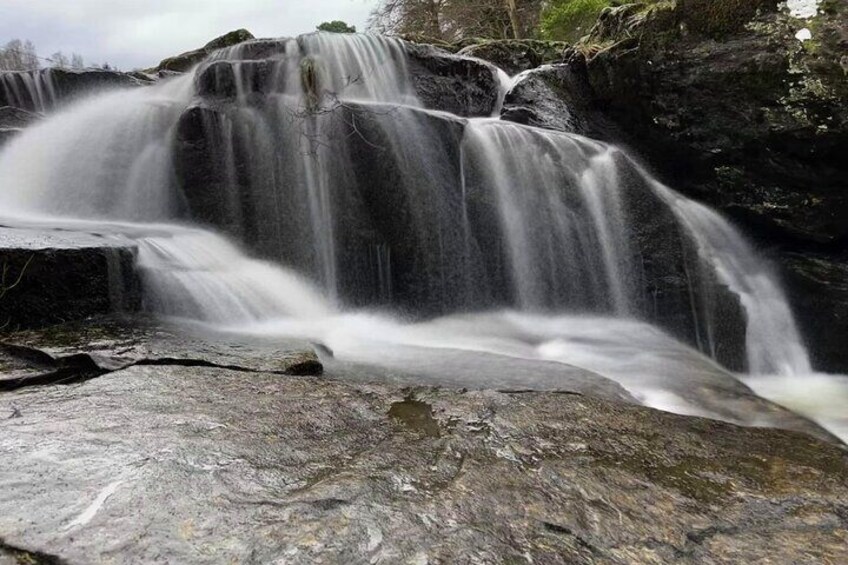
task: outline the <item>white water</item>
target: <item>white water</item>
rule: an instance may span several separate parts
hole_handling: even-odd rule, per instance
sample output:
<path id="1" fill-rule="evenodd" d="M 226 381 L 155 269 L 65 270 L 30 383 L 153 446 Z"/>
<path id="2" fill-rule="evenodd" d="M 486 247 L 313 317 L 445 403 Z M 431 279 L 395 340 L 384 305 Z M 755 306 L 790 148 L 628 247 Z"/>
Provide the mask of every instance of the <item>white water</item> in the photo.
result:
<path id="1" fill-rule="evenodd" d="M 452 373 L 475 387 L 506 378 L 493 369 L 506 358 L 523 360 L 519 375 L 510 376 L 512 385 L 551 386 L 551 367 L 579 367 L 616 381 L 646 405 L 748 424 L 777 424 L 766 415 L 733 408 L 697 391 L 705 389 L 738 395 L 734 379 L 716 363 L 652 325 L 632 201 L 653 199 L 671 215 L 669 237 L 696 251 L 690 276 L 690 306 L 700 351 L 714 355 L 718 344 L 715 280 L 737 295 L 746 315 L 745 346 L 749 371 L 757 375 L 779 374 L 794 385 L 813 371 L 789 306 L 769 266 L 724 218 L 662 186 L 613 147 L 574 135 L 549 132 L 492 119 L 463 120 L 458 165 L 442 144 L 441 114 L 422 112 L 409 80 L 401 42 L 356 35 L 317 34 L 283 42 L 277 53 L 265 107 L 251 103 L 255 68 L 246 62 L 256 42 L 221 51 L 207 65 L 219 83 L 229 71 L 236 76 L 237 94 L 234 109 L 209 121 L 207 135 L 219 136 L 226 190 L 223 203 L 238 227 L 272 238 L 261 251 L 277 260 L 260 262 L 226 236 L 175 222 L 184 220 L 186 206 L 172 162 L 179 116 L 196 100 L 194 73 L 147 88 L 109 93 L 71 106 L 25 132 L 0 153 L 0 208 L 11 221 L 101 222 L 137 240 L 147 308 L 161 315 L 199 321 L 227 332 L 315 339 L 334 351 L 334 361 L 374 366 L 436 380 Z M 303 109 L 329 101 L 370 103 L 368 117 L 381 133 L 385 159 L 397 164 L 405 234 L 418 245 L 406 253 L 421 254 L 414 272 L 432 300 L 460 313 L 416 323 L 367 307 L 345 307 L 344 266 L 351 256 L 349 224 L 363 231 L 386 229 L 369 214 L 374 203 L 356 196 L 363 187 L 351 178 L 353 145 L 326 145 L 320 136 L 338 126 L 333 112 L 310 114 Z M 374 263 L 376 307 L 390 306 L 401 288 L 398 249 L 380 238 L 368 241 L 367 260 Z M 246 196 L 235 161 L 245 146 L 251 161 L 248 187 L 255 219 L 248 222 L 239 206 Z M 304 84 L 304 65 L 313 65 L 318 94 Z M 464 313 L 492 302 L 491 313 Z M 762 386 L 763 395 L 784 398 L 771 387 Z"/>

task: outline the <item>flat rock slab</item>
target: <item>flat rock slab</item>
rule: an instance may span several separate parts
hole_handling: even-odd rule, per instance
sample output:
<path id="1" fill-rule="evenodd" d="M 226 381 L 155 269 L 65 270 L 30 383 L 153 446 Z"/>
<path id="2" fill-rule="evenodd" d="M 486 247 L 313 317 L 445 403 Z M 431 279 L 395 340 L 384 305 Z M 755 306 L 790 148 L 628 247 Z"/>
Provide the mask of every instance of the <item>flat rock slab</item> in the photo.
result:
<path id="1" fill-rule="evenodd" d="M 793 432 L 749 429 L 569 394 L 472 392 L 402 388 L 201 367 L 136 366 L 75 385 L 30 388 L 0 395 L 0 453 L 0 554 L 43 559 L 50 555 L 65 562 L 285 563 L 514 562 L 557 563 L 780 562 L 835 563 L 848 561 L 848 462 L 839 448 Z"/>
<path id="2" fill-rule="evenodd" d="M 61 325 L 43 329 L 14 332 L 0 339 L 0 391 L 46 384 L 64 384 L 85 380 L 137 365 L 162 365 L 224 368 L 241 372 L 259 372 L 288 375 L 317 375 L 322 373 L 323 367 L 311 345 L 299 340 L 278 340 L 265 342 L 225 340 L 201 332 L 193 333 L 187 329 L 165 326 L 140 317 L 129 319 L 117 317 Z"/>

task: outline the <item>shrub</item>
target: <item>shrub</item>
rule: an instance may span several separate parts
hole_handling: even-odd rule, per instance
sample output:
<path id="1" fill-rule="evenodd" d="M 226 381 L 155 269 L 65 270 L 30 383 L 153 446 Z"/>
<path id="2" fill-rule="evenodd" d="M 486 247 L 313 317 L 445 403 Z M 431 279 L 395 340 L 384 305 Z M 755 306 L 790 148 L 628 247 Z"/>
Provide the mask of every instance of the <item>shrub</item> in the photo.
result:
<path id="1" fill-rule="evenodd" d="M 350 26 L 343 21 L 337 20 L 328 22 L 324 22 L 317 26 L 317 30 L 321 31 L 337 33 L 355 33 L 356 29 L 355 26 Z"/>
<path id="2" fill-rule="evenodd" d="M 589 32 L 603 9 L 615 3 L 611 0 L 554 0 L 543 10 L 540 27 L 540 33 L 544 39 L 566 41 L 574 43 Z"/>

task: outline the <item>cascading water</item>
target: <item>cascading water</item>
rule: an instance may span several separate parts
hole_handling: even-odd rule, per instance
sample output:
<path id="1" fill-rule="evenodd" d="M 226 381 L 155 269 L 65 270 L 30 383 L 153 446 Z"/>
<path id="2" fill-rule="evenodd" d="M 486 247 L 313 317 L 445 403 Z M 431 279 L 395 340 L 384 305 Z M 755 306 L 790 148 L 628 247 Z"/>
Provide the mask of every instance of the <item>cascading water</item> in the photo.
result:
<path id="1" fill-rule="evenodd" d="M 53 107 L 57 97 L 51 69 L 46 69 L 41 71 L 32 72 L 24 71 L 10 71 L 0 72 L 0 99 L 7 104 L 31 111 L 40 112 L 45 112 Z"/>
<path id="2" fill-rule="evenodd" d="M 745 353 L 738 362 L 753 373 L 803 374 L 812 370 L 786 299 L 769 269 L 731 225 L 714 212 L 661 185 L 614 147 L 576 135 L 546 131 L 489 118 L 469 119 L 427 109 L 417 97 L 403 42 L 365 35 L 313 34 L 290 40 L 249 42 L 214 54 L 191 73 L 154 86 L 104 94 L 76 104 L 26 131 L 0 153 L 0 204 L 5 215 L 18 219 L 107 221 L 137 240 L 147 308 L 159 314 L 190 319 L 240 332 L 296 336 L 325 342 L 339 359 L 397 369 L 416 365 L 427 374 L 453 371 L 474 380 L 474 372 L 438 363 L 448 349 L 532 361 L 576 365 L 616 380 L 647 404 L 738 421 L 740 415 L 698 405 L 681 389 L 727 373 L 667 334 L 689 341 L 710 356 L 733 365 L 728 348 L 744 333 Z M 399 311 L 415 318 L 453 314 L 426 322 L 404 322 L 374 309 Z"/>

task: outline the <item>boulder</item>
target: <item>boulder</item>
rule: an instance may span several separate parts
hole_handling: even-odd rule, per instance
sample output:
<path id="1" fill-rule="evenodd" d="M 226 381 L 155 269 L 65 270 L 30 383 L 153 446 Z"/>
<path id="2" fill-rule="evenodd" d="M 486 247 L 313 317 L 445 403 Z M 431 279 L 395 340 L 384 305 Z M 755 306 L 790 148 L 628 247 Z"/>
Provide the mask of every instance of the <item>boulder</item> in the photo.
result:
<path id="1" fill-rule="evenodd" d="M 501 115 L 502 119 L 553 130 L 574 133 L 601 140 L 616 141 L 623 137 L 617 125 L 596 107 L 592 92 L 586 79 L 585 66 L 578 60 L 567 63 L 544 65 L 526 72 L 517 77 L 505 96 Z"/>
<path id="2" fill-rule="evenodd" d="M 486 40 L 464 47 L 457 52 L 458 55 L 478 58 L 490 62 L 503 70 L 508 74 L 512 75 L 547 64 L 563 62 L 569 45 L 563 42 L 522 39 L 524 40 Z"/>
<path id="3" fill-rule="evenodd" d="M 182 73 L 187 71 L 202 61 L 209 55 L 215 51 L 236 45 L 243 42 L 254 39 L 254 36 L 248 31 L 244 29 L 237 29 L 212 40 L 202 47 L 198 49 L 193 50 L 162 60 L 157 67 L 150 70 L 153 73 L 164 71 L 178 72 Z"/>
<path id="4" fill-rule="evenodd" d="M 848 500 L 848 467 L 843 449 L 798 433 L 746 428 L 570 394 L 413 388 L 170 364 L 130 367 L 72 386 L 50 386 L 0 394 L 0 452 L 0 474 L 16 488 L 0 489 L 0 559 L 11 556 L 33 562 L 151 562 L 163 557 L 186 564 L 226 561 L 311 563 L 523 561 L 542 563 L 756 562 L 766 559 L 789 562 L 845 562 L 848 558 L 844 537 Z"/>
<path id="5" fill-rule="evenodd" d="M 63 231 L 28 229 L 0 228 L 0 318 L 0 326 L 9 329 L 42 326 L 114 312 L 132 312 L 140 307 L 140 286 L 134 270 L 135 250 L 130 241 Z"/>
<path id="6" fill-rule="evenodd" d="M 345 235 L 334 243 L 339 292 L 347 304 L 371 304 L 390 299 L 394 306 L 417 315 L 442 313 L 466 299 L 465 294 L 453 292 L 466 262 L 462 257 L 468 250 L 462 241 L 460 150 L 464 120 L 408 107 L 348 102 L 333 103 L 309 113 L 285 115 L 285 129 L 268 127 L 280 119 L 276 105 L 259 97 L 248 111 L 229 101 L 210 98 L 189 108 L 179 120 L 175 146 L 175 169 L 192 219 L 232 234 L 263 257 L 277 259 L 320 277 L 313 246 L 308 243 L 314 228 L 308 190 L 279 190 L 278 186 L 319 190 L 310 174 L 326 178 L 328 204 L 332 207 L 333 232 Z M 391 280 L 380 280 L 388 273 L 374 271 L 382 253 L 391 253 Z M 434 238 L 447 237 L 452 244 L 443 248 Z M 314 160 L 322 170 L 306 172 Z M 297 145 L 285 154 L 276 149 Z"/>
<path id="7" fill-rule="evenodd" d="M 499 96 L 500 86 L 495 67 L 485 62 L 457 56 L 434 46 L 409 43 L 406 48 L 409 59 L 409 69 L 417 95 L 427 108 L 449 112 L 464 117 L 490 116 L 496 108 Z"/>

